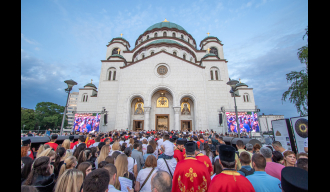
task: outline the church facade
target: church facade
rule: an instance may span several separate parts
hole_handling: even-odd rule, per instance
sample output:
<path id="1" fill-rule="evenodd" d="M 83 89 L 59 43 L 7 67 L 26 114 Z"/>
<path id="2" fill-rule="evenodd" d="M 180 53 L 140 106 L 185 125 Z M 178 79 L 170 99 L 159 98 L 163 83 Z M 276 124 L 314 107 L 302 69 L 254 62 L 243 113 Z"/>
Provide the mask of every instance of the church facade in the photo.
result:
<path id="1" fill-rule="evenodd" d="M 200 49 L 197 49 L 197 42 L 182 26 L 166 21 L 152 25 L 137 38 L 134 49 L 130 49 L 130 43 L 123 37 L 115 37 L 108 43 L 105 60 L 101 60 L 102 65 L 98 88 L 94 84 L 90 83 L 79 89 L 77 111 L 82 112 L 106 111 L 106 116 L 101 115 L 100 131 L 104 132 L 116 129 L 143 130 L 201 130 L 212 129 L 223 134 L 227 129 L 225 111 L 234 111 L 234 98 L 230 92 L 230 86 L 226 84 L 229 80 L 227 61 L 224 56 L 222 42 L 215 36 L 206 36 L 199 44 Z M 255 110 L 255 103 L 253 93 L 253 89 L 242 83 L 239 89 L 239 97 L 235 97 L 238 110 Z M 220 125 L 220 114 L 224 118 Z"/>

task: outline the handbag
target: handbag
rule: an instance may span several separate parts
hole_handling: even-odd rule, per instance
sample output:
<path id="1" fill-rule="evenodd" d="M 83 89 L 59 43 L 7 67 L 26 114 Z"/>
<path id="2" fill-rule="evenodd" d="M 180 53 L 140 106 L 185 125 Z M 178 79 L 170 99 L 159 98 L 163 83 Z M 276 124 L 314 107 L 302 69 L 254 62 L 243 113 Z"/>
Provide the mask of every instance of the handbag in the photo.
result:
<path id="1" fill-rule="evenodd" d="M 141 190 L 147 181 L 154 170 L 154 168 L 153 168 L 146 179 L 145 180 L 142 185 L 140 189 Z"/>

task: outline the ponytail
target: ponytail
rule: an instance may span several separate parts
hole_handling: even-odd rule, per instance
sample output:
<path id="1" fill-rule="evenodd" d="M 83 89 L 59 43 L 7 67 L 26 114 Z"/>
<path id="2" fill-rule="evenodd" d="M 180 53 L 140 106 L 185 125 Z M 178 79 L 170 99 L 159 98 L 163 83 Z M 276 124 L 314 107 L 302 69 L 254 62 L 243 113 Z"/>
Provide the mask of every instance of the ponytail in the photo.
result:
<path id="1" fill-rule="evenodd" d="M 61 167 L 59 171 L 58 178 L 60 178 L 60 177 L 65 171 L 67 169 L 71 168 L 73 164 L 77 161 L 75 157 L 74 156 L 70 156 L 64 160 L 64 163 Z"/>
<path id="2" fill-rule="evenodd" d="M 57 150 L 57 152 L 55 156 L 54 168 L 57 172 L 59 168 L 59 166 L 58 168 L 61 159 L 64 155 L 66 153 L 66 149 L 63 147 L 59 147 Z"/>
<path id="3" fill-rule="evenodd" d="M 38 158 L 40 154 L 40 153 L 44 151 L 44 146 L 42 143 L 39 147 L 38 151 L 37 152 L 36 158 Z"/>

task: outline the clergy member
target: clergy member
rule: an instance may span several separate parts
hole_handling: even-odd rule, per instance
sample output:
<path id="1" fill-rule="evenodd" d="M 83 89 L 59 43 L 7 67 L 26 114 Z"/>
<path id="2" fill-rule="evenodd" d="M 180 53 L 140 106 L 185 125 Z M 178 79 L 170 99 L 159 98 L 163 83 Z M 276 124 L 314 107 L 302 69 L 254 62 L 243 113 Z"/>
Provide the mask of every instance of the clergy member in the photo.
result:
<path id="1" fill-rule="evenodd" d="M 175 158 L 177 162 L 179 162 L 184 159 L 184 154 L 183 152 L 184 146 L 187 141 L 186 139 L 179 139 L 178 141 L 177 139 L 176 146 L 176 150 L 174 150 L 174 158 Z"/>
<path id="2" fill-rule="evenodd" d="M 206 168 L 206 166 L 195 158 L 195 155 L 196 143 L 192 141 L 188 141 L 185 145 L 186 151 L 186 157 L 183 161 L 178 162 L 173 176 L 172 191 L 172 192 L 187 191 L 210 191 L 208 189 L 211 181 L 209 172 Z"/>
<path id="3" fill-rule="evenodd" d="M 53 134 L 52 136 L 51 134 L 51 141 L 44 144 L 45 146 L 47 144 L 51 147 L 56 151 L 56 150 L 58 146 L 58 145 L 59 144 L 55 143 L 58 137 L 58 135 L 57 134 Z"/>
<path id="4" fill-rule="evenodd" d="M 201 149 L 197 147 L 195 152 L 196 154 L 196 159 L 204 164 L 208 170 L 211 176 L 212 174 L 213 176 L 213 170 L 212 163 L 209 157 L 205 155 L 200 151 L 202 151 Z M 201 143 L 202 145 L 205 143 Z"/>
<path id="5" fill-rule="evenodd" d="M 255 191 L 252 185 L 248 179 L 240 174 L 235 169 L 236 160 L 235 159 L 235 148 L 231 146 L 227 145 L 220 145 L 219 148 L 219 158 L 218 160 L 223 168 L 223 171 L 219 174 L 214 177 L 213 178 L 210 184 L 209 191 L 216 192 L 234 191 L 247 192 L 255 192 Z"/>

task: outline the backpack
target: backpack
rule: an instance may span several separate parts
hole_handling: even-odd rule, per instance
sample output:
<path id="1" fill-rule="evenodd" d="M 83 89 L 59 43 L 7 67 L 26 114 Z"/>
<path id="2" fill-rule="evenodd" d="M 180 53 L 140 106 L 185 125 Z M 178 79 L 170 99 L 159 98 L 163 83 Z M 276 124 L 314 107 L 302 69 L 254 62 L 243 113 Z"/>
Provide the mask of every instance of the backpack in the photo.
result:
<path id="1" fill-rule="evenodd" d="M 200 148 L 199 146 L 200 150 L 204 150 L 204 144 L 203 146 L 204 142 L 198 141 L 200 144 Z"/>
<path id="2" fill-rule="evenodd" d="M 249 171 L 244 168 L 242 168 L 238 171 L 243 171 L 241 172 L 245 173 L 245 176 L 252 175 L 255 171 L 253 168 Z"/>

